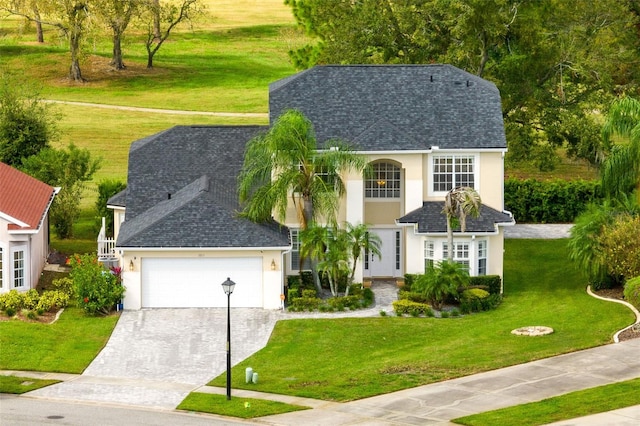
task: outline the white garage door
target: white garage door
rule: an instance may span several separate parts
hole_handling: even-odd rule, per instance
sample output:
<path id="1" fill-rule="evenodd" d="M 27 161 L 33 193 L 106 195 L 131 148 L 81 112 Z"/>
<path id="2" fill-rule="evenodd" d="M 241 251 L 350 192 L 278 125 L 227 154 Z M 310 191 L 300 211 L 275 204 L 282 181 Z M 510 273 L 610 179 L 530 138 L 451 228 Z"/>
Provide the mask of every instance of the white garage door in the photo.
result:
<path id="1" fill-rule="evenodd" d="M 142 275 L 142 307 L 147 308 L 178 307 L 227 307 L 227 298 L 221 285 L 228 277 L 237 284 L 231 298 L 231 307 L 262 307 L 262 258 L 252 258 L 143 258 L 141 271 Z"/>

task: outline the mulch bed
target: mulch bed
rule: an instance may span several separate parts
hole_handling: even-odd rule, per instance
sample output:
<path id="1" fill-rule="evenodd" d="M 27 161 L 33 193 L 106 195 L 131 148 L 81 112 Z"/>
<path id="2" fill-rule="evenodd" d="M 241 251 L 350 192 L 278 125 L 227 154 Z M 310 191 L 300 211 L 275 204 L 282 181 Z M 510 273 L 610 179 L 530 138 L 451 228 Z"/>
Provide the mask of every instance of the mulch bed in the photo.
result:
<path id="1" fill-rule="evenodd" d="M 624 300 L 623 289 L 622 287 L 616 287 L 616 288 L 593 291 L 593 293 L 598 295 L 598 296 L 611 299 Z M 619 335 L 619 340 L 622 341 L 628 340 L 636 338 L 640 338 L 640 324 L 636 324 Z"/>
<path id="2" fill-rule="evenodd" d="M 37 323 L 50 324 L 54 322 L 57 312 L 46 312 L 38 316 L 34 319 L 29 318 L 21 312 L 17 313 L 14 317 L 8 317 L 4 312 L 0 312 L 0 322 L 7 321 L 16 320 L 31 323 Z"/>

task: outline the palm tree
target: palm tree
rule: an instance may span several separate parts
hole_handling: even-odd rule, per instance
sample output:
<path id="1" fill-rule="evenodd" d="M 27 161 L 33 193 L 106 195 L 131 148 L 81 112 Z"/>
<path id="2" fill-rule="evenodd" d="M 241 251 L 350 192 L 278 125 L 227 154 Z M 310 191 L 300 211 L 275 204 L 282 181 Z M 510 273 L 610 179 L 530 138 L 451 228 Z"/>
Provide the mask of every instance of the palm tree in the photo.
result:
<path id="1" fill-rule="evenodd" d="M 258 222 L 269 220 L 275 213 L 277 220 L 284 221 L 289 200 L 293 201 L 297 212 L 300 229 L 305 230 L 312 221 L 322 218 L 330 223 L 334 222 L 340 198 L 345 192 L 345 185 L 340 173 L 351 171 L 362 172 L 366 167 L 366 161 L 364 157 L 355 153 L 343 141 L 333 140 L 326 143 L 326 149 L 319 151 L 312 124 L 299 110 L 288 110 L 279 117 L 268 132 L 255 138 L 249 142 L 245 154 L 244 163 L 239 176 L 239 197 L 241 202 L 245 203 L 242 214 L 251 220 Z"/>
<path id="2" fill-rule="evenodd" d="M 380 260 L 381 256 L 381 241 L 378 235 L 370 233 L 367 224 L 361 224 L 353 225 L 349 222 L 345 223 L 345 227 L 351 250 L 351 258 L 352 264 L 349 282 L 351 284 L 354 278 L 357 264 L 357 262 L 363 252 L 370 252 L 372 256 L 377 256 Z"/>
<path id="3" fill-rule="evenodd" d="M 290 199 L 295 206 L 300 230 L 304 231 L 315 221 L 321 220 L 331 224 L 335 224 L 340 198 L 345 194 L 346 190 L 341 174 L 350 171 L 363 172 L 367 166 L 366 158 L 355 153 L 345 142 L 338 140 L 327 141 L 323 150 L 319 150 L 312 123 L 298 110 L 288 110 L 279 117 L 267 133 L 260 135 L 249 141 L 245 152 L 244 163 L 239 175 L 238 191 L 240 202 L 245 204 L 241 214 L 252 221 L 261 222 L 270 220 L 274 215 L 281 222 L 285 221 L 287 209 Z M 320 284 L 316 273 L 313 274 L 316 286 L 320 291 Z M 304 263 L 305 257 L 300 255 L 300 266 Z"/>
<path id="4" fill-rule="evenodd" d="M 331 292 L 334 297 L 338 296 L 339 283 L 347 277 L 350 271 L 349 260 L 350 262 L 350 239 L 346 231 L 335 226 L 330 227 L 313 225 L 305 230 L 301 231 L 300 236 L 302 244 L 301 255 L 310 257 L 316 260 L 318 269 L 326 274 Z M 348 294 L 348 284 L 347 286 L 347 296 Z"/>
<path id="5" fill-rule="evenodd" d="M 605 161 L 602 171 L 602 185 L 606 195 L 612 198 L 617 198 L 621 194 L 630 194 L 635 187 L 638 199 L 640 203 L 640 101 L 630 97 L 626 97 L 614 101 L 608 114 L 602 132 L 605 143 L 610 143 L 610 138 L 615 134 L 628 139 L 628 144 L 615 146 L 610 155 Z"/>
<path id="6" fill-rule="evenodd" d="M 467 216 L 478 217 L 480 213 L 481 201 L 479 194 L 473 188 L 467 187 L 456 187 L 449 191 L 445 197 L 445 204 L 443 210 L 447 218 L 448 252 L 448 260 L 452 261 L 454 253 L 453 236 L 453 221 L 456 220 L 459 222 L 461 232 L 465 232 L 466 228 L 466 220 Z"/>
<path id="7" fill-rule="evenodd" d="M 444 260 L 429 268 L 425 274 L 420 274 L 412 286 L 412 290 L 416 291 L 423 294 L 435 309 L 440 310 L 447 298 L 456 296 L 469 285 L 469 274 L 468 270 L 465 266 L 450 260 Z"/>

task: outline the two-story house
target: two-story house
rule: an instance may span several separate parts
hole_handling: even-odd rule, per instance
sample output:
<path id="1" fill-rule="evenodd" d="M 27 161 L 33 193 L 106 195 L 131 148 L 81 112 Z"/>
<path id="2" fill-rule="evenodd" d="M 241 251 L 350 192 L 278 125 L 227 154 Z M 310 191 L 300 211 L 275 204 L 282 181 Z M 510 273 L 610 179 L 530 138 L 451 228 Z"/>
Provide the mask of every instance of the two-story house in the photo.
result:
<path id="1" fill-rule="evenodd" d="M 424 272 L 425 265 L 447 257 L 446 219 L 442 212 L 444 195 L 455 186 L 471 186 L 480 194 L 483 204 L 479 219 L 468 219 L 466 233 L 455 232 L 453 258 L 468 265 L 471 275 L 503 274 L 503 226 L 514 224 L 511 215 L 503 210 L 503 164 L 506 145 L 499 92 L 494 84 L 449 65 L 374 66 L 318 66 L 270 84 L 269 102 L 271 123 L 287 109 L 298 109 L 312 121 L 319 144 L 334 138 L 343 139 L 367 159 L 373 172 L 365 176 L 354 173 L 345 176 L 347 191 L 339 210 L 339 222 L 366 223 L 382 240 L 382 259 L 365 254 L 357 268 L 356 281 L 368 277 L 400 277 L 404 274 Z M 236 178 L 242 164 L 245 143 L 266 127 L 205 127 L 176 127 L 136 142 L 131 146 L 127 190 L 110 201 L 117 210 L 117 253 L 125 270 L 124 283 L 127 287 L 125 308 L 188 306 L 224 306 L 226 299 L 220 285 L 228 276 L 237 283 L 233 306 L 279 308 L 286 276 L 297 273 L 299 244 L 296 217 L 292 209 L 284 224 L 254 224 L 237 216 Z"/>

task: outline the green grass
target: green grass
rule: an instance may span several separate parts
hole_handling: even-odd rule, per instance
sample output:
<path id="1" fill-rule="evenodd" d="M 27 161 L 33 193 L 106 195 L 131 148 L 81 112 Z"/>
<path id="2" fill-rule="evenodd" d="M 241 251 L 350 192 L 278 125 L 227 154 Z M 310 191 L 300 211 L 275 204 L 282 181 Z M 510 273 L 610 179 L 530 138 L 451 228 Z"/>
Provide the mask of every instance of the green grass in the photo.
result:
<path id="1" fill-rule="evenodd" d="M 242 379 L 245 368 L 250 367 L 260 372 L 260 384 L 250 386 L 252 390 L 339 401 L 353 400 L 517 364 L 608 343 L 614 332 L 633 322 L 633 315 L 628 309 L 592 298 L 585 293 L 585 281 L 573 268 L 566 257 L 566 240 L 507 240 L 505 258 L 505 298 L 503 304 L 495 311 L 448 319 L 392 317 L 279 321 L 267 346 L 235 367 L 232 386 L 236 388 L 248 388 Z M 544 325 L 554 328 L 555 333 L 540 339 L 511 335 L 511 330 L 528 325 Z M 226 378 L 222 375 L 212 380 L 211 385 L 224 386 Z"/>
<path id="2" fill-rule="evenodd" d="M 61 382 L 57 380 L 49 380 L 37 379 L 13 376 L 8 376 L 0 375 L 0 393 L 15 394 L 22 394 L 31 391 L 54 384 Z"/>
<path id="3" fill-rule="evenodd" d="M 28 323 L 17 320 L 4 321 L 0 322 L 0 369 L 74 373 L 81 373 L 97 355 L 104 346 L 110 336 L 119 316 L 115 315 L 104 317 L 86 317 L 79 308 L 67 308 L 56 323 L 50 324 Z"/>
<path id="4" fill-rule="evenodd" d="M 189 411 L 210 413 L 247 419 L 272 415 L 280 414 L 308 409 L 307 407 L 260 399 L 234 397 L 230 400 L 226 400 L 226 395 L 221 395 L 201 393 L 191 393 L 176 409 Z"/>
<path id="5" fill-rule="evenodd" d="M 609 411 L 640 404 L 640 378 L 632 380 L 574 392 L 540 401 L 464 417 L 452 420 L 455 423 L 472 426 L 509 426 L 513 425 L 526 426 L 535 426 Z"/>

